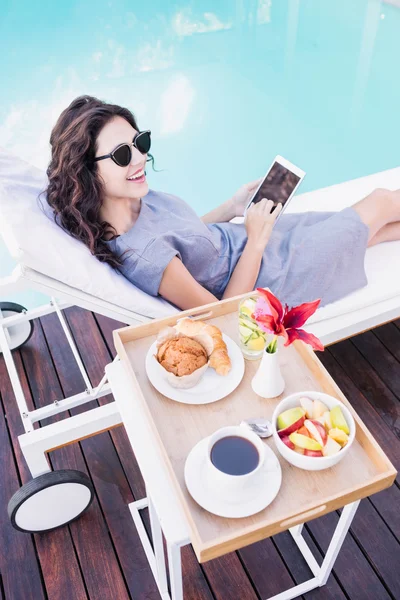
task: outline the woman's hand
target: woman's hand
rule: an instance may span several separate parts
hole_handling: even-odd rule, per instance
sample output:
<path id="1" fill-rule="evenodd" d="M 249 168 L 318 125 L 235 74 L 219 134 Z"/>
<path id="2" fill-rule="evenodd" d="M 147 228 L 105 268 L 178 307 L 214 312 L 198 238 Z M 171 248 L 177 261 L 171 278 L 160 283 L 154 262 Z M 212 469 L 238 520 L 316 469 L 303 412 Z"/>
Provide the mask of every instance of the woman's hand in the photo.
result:
<path id="1" fill-rule="evenodd" d="M 242 186 L 234 194 L 231 199 L 232 207 L 232 211 L 235 217 L 243 216 L 246 207 L 252 195 L 261 182 L 262 178 L 256 180 Z"/>
<path id="2" fill-rule="evenodd" d="M 274 206 L 274 201 L 263 198 L 259 203 L 250 206 L 246 213 L 245 226 L 249 242 L 263 252 L 268 242 L 275 222 L 282 209 L 282 204 L 280 203 L 276 206 L 275 210 L 271 213 Z"/>
<path id="3" fill-rule="evenodd" d="M 242 217 L 245 209 L 250 199 L 258 185 L 261 183 L 261 178 L 250 183 L 243 185 L 239 189 L 230 199 L 201 217 L 201 220 L 205 223 L 211 223 L 228 222 L 235 217 Z"/>

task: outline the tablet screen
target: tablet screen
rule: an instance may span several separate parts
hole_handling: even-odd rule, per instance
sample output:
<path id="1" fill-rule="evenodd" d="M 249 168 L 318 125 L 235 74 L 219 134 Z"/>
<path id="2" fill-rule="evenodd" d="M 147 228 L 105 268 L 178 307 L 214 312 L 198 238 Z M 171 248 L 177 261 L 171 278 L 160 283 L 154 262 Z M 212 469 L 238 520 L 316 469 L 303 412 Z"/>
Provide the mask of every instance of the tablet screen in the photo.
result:
<path id="1" fill-rule="evenodd" d="M 301 178 L 278 162 L 275 162 L 271 168 L 256 194 L 252 202 L 257 203 L 264 198 L 274 201 L 275 207 L 279 202 L 284 206 L 287 201 L 290 197 L 299 182 Z"/>

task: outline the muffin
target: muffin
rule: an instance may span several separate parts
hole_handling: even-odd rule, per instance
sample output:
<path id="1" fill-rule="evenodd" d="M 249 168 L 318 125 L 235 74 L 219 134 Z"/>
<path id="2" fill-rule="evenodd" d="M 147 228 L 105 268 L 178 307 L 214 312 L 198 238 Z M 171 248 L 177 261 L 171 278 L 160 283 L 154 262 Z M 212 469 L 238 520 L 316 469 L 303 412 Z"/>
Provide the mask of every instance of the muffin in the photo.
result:
<path id="1" fill-rule="evenodd" d="M 213 350 L 213 342 L 211 336 L 204 334 L 192 336 L 177 332 L 175 328 L 168 327 L 159 332 L 157 342 L 157 353 L 153 356 L 160 373 L 173 387 L 187 389 L 196 385 L 207 369 L 209 365 L 209 358 Z"/>
<path id="2" fill-rule="evenodd" d="M 207 364 L 208 358 L 205 348 L 197 341 L 189 337 L 180 337 L 182 338 L 169 339 L 160 346 L 157 353 L 157 361 L 168 371 L 179 377 L 189 375 L 199 368 Z"/>

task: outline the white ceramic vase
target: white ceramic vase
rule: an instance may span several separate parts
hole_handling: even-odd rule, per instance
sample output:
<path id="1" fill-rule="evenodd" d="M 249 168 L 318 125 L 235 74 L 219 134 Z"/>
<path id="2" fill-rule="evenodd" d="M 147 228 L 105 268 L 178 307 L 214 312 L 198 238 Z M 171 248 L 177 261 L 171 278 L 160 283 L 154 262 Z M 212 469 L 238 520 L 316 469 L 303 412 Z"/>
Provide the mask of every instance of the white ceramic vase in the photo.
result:
<path id="1" fill-rule="evenodd" d="M 284 391 L 285 383 L 280 369 L 279 360 L 279 350 L 275 350 L 277 351 L 271 354 L 264 351 L 260 364 L 257 371 L 252 380 L 251 385 L 254 392 L 258 395 L 264 398 L 273 398 L 280 395 Z"/>

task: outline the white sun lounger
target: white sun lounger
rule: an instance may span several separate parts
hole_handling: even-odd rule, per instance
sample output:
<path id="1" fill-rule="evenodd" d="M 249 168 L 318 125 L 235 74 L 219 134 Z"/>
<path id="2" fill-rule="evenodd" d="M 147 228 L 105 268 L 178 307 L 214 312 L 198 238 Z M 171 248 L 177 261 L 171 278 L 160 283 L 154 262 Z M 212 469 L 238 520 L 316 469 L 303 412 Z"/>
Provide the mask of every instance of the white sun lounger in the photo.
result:
<path id="1" fill-rule="evenodd" d="M 18 264 L 10 275 L 0 280 L 0 299 L 6 300 L 9 295 L 24 289 L 34 289 L 49 296 L 49 302 L 43 306 L 22 312 L 0 309 L 0 349 L 3 354 L 26 432 L 18 438 L 32 476 L 36 478 L 51 471 L 45 455 L 49 450 L 115 426 L 122 421 L 114 403 L 108 404 L 35 430 L 34 423 L 112 392 L 105 376 L 95 389 L 91 384 L 62 313 L 61 309 L 74 305 L 87 309 L 129 324 L 138 324 L 148 320 L 173 314 L 177 309 L 163 300 L 146 295 L 106 265 L 102 264 L 90 254 L 85 246 L 68 235 L 43 214 L 37 205 L 36 198 L 46 185 L 46 177 L 43 172 L 0 148 L 0 230 L 9 251 Z M 366 270 L 369 283 L 365 288 L 319 310 L 310 320 L 307 329 L 316 335 L 327 345 L 400 317 L 400 242 L 391 242 L 369 249 L 366 258 Z M 11 350 L 21 344 L 29 335 L 31 320 L 56 311 L 83 378 L 85 387 L 84 392 L 29 412 L 14 362 Z M 400 167 L 298 196 L 291 203 L 291 212 L 299 212 L 313 210 L 339 210 L 354 203 L 377 187 L 400 188 Z M 65 517 L 60 515 L 60 525 Z"/>

